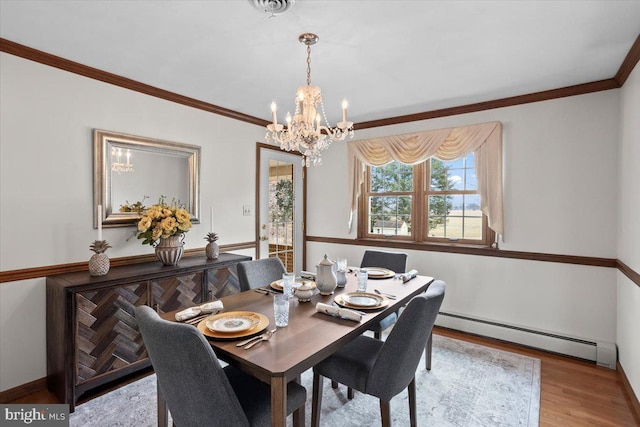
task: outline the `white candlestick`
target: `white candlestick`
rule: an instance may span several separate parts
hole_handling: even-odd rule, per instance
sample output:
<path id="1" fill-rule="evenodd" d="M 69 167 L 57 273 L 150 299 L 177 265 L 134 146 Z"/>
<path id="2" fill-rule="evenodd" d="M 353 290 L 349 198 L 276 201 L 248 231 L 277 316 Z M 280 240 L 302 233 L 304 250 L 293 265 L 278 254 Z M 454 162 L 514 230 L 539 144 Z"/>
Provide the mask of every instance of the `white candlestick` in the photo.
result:
<path id="1" fill-rule="evenodd" d="M 345 122 L 346 122 L 346 116 L 348 104 L 345 98 L 342 102 L 342 121 Z"/>
<path id="2" fill-rule="evenodd" d="M 274 102 L 271 103 L 271 108 L 273 120 L 273 124 L 275 128 L 277 125 L 277 121 L 276 108 L 277 110 L 276 103 Z"/>
<path id="3" fill-rule="evenodd" d="M 213 232 L 214 232 L 214 221 L 213 206 L 211 206 L 210 209 L 210 231 Z"/>
<path id="4" fill-rule="evenodd" d="M 102 237 L 102 205 L 98 205 L 97 211 L 98 221 L 98 239 L 99 241 L 103 240 Z"/>

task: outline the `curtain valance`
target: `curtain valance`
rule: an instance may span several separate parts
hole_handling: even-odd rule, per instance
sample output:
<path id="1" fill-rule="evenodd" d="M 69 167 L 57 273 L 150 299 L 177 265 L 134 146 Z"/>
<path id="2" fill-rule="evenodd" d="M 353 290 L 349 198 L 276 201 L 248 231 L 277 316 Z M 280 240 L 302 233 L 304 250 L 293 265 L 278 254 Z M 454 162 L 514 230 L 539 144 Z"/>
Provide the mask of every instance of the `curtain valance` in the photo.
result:
<path id="1" fill-rule="evenodd" d="M 503 236 L 502 193 L 502 126 L 500 122 L 491 122 L 458 127 L 441 129 L 348 142 L 348 150 L 351 182 L 350 191 L 351 211 L 348 228 L 351 229 L 352 218 L 357 206 L 357 202 L 364 177 L 365 166 L 382 166 L 395 160 L 401 163 L 411 165 L 419 164 L 432 156 L 444 161 L 451 161 L 473 152 L 475 157 L 475 169 L 478 182 L 478 191 L 481 197 L 481 209 L 488 218 L 489 227 Z"/>

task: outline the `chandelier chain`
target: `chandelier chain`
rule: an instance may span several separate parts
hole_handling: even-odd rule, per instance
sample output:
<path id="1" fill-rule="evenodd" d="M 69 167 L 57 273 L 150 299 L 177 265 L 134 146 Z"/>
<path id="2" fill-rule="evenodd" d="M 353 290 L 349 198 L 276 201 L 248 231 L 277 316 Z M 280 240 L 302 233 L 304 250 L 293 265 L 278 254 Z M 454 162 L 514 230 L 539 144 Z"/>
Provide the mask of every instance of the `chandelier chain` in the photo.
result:
<path id="1" fill-rule="evenodd" d="M 310 45 L 307 45 L 307 78 L 306 82 L 307 86 L 310 86 L 311 79 L 310 74 L 311 76 L 311 49 Z"/>

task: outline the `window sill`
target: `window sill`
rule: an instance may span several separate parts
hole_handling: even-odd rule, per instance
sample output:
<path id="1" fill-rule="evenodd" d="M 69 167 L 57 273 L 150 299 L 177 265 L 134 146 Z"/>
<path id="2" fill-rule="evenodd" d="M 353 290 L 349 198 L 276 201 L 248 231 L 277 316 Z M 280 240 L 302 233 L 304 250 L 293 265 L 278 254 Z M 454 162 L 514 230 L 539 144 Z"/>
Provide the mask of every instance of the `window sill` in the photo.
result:
<path id="1" fill-rule="evenodd" d="M 387 244 L 404 246 L 408 249 L 446 251 L 445 248 L 456 248 L 462 251 L 466 249 L 477 250 L 481 250 L 494 252 L 500 250 L 483 244 L 476 244 L 452 242 L 417 242 L 403 239 L 385 238 L 374 238 L 368 237 L 366 238 L 357 238 L 356 241 L 369 245 L 383 245 Z M 451 250 L 451 252 L 459 252 L 456 250 Z"/>

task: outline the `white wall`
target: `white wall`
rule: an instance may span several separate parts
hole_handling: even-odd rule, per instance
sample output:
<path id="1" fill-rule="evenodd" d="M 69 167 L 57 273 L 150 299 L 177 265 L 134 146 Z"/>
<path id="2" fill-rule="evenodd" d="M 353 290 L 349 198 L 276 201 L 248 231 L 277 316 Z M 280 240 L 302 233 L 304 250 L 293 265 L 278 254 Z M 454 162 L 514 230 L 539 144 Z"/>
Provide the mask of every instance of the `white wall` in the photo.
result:
<path id="1" fill-rule="evenodd" d="M 358 139 L 491 121 L 502 121 L 504 128 L 504 189 L 505 241 L 500 244 L 502 249 L 546 253 L 616 258 L 617 189 L 619 90 L 602 92 L 450 117 L 365 130 L 355 133 Z M 448 282 L 447 296 L 443 304 L 443 311 L 598 342 L 614 343 L 616 339 L 616 269 L 420 251 L 408 251 L 410 268 L 415 267 L 423 274 L 438 277 Z M 347 238 L 355 237 L 355 224 L 351 233 L 346 232 L 348 209 L 346 143 L 336 143 L 323 157 L 324 166 L 309 170 L 308 235 Z M 352 266 L 359 263 L 365 247 L 334 245 L 313 242 L 308 244 L 307 264 L 313 267 L 325 252 L 331 257 L 346 256 Z M 504 338 L 501 332 L 492 330 L 486 334 Z"/>
<path id="2" fill-rule="evenodd" d="M 215 229 L 220 235 L 220 244 L 254 241 L 254 216 L 242 216 L 242 205 L 253 206 L 255 199 L 255 143 L 263 138 L 264 130 L 259 127 L 141 94 L 2 53 L 0 59 L 0 270 L 4 271 L 58 264 L 88 261 L 92 254 L 88 245 L 98 237 L 93 225 L 93 151 L 92 132 L 94 128 L 202 146 L 201 173 L 201 224 L 194 226 L 186 235 L 185 248 L 199 248 L 206 244 L 203 238 L 209 230 L 209 206 L 214 205 Z M 46 376 L 45 329 L 45 279 L 0 284 L 0 391 Z M 130 228 L 104 229 L 104 238 L 114 247 L 107 252 L 111 258 L 152 253 L 152 247 L 141 245 L 138 239 L 125 240 L 134 230 Z"/>
<path id="3" fill-rule="evenodd" d="M 619 153 L 619 168 L 618 239 L 618 259 L 637 272 L 640 272 L 640 178 L 638 172 L 640 160 L 640 67 L 637 65 L 621 90 L 621 112 L 620 117 L 621 141 Z M 617 341 L 619 352 L 619 360 L 638 398 L 640 397 L 640 288 L 619 271 L 617 276 L 618 282 Z"/>

